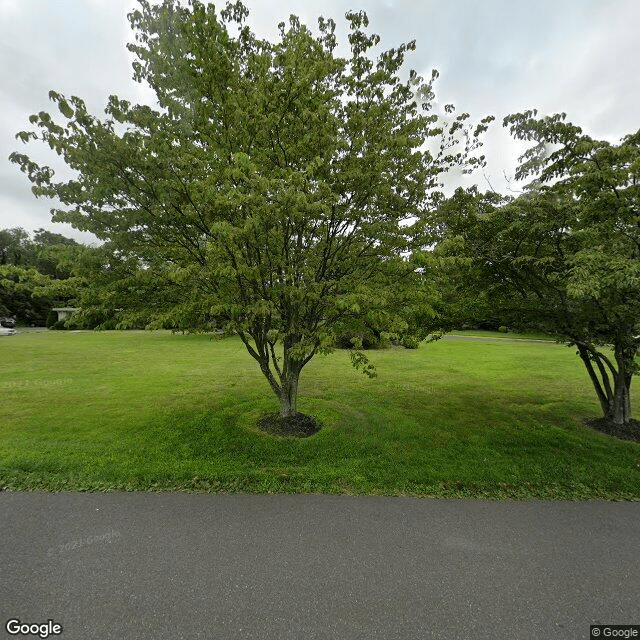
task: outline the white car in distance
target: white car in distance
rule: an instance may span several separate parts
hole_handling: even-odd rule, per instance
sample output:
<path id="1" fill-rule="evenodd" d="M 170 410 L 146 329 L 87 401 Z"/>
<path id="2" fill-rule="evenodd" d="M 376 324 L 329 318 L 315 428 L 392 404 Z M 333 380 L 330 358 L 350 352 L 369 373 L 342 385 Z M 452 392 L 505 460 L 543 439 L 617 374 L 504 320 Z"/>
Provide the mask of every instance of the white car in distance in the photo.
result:
<path id="1" fill-rule="evenodd" d="M 16 333 L 15 326 L 15 320 L 11 318 L 0 318 L 0 335 L 12 335 Z"/>

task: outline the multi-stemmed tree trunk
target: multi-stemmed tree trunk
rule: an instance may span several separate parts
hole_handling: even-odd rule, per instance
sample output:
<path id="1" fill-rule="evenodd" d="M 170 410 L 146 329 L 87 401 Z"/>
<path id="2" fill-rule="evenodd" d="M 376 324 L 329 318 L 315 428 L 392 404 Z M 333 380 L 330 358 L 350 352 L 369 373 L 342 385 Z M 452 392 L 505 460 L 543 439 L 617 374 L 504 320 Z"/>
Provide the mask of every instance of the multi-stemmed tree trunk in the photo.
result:
<path id="1" fill-rule="evenodd" d="M 631 407 L 630 388 L 634 371 L 636 367 L 635 358 L 637 351 L 635 345 L 625 346 L 621 341 L 614 345 L 614 357 L 615 363 L 607 356 L 591 345 L 577 342 L 578 352 L 586 367 L 594 387 L 603 412 L 603 418 L 617 425 L 628 425 L 632 418 Z"/>
<path id="2" fill-rule="evenodd" d="M 296 415 L 299 377 L 303 368 L 315 354 L 320 346 L 319 342 L 309 347 L 304 357 L 299 356 L 300 351 L 299 346 L 301 342 L 300 336 L 287 336 L 283 341 L 283 352 L 281 357 L 276 352 L 276 341 L 268 338 L 267 331 L 238 332 L 241 338 L 250 354 L 258 363 L 263 374 L 266 378 L 279 401 L 279 412 L 281 418 L 289 418 Z"/>

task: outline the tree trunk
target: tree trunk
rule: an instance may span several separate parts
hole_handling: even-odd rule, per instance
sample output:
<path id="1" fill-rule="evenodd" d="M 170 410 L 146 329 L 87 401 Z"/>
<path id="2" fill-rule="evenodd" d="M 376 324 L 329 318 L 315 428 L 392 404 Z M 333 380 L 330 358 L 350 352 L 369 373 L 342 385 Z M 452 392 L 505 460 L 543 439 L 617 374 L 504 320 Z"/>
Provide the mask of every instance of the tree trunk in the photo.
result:
<path id="1" fill-rule="evenodd" d="M 301 369 L 293 368 L 288 371 L 286 376 L 282 379 L 281 390 L 279 395 L 280 405 L 280 416 L 283 418 L 291 417 L 297 413 L 297 404 L 298 382 Z"/>
<path id="2" fill-rule="evenodd" d="M 279 400 L 281 418 L 288 418 L 297 414 L 297 405 L 298 383 L 301 371 L 314 355 L 319 345 L 315 346 L 302 357 L 297 354 L 292 355 L 291 351 L 300 341 L 300 336 L 288 336 L 284 341 L 283 358 L 278 358 L 275 351 L 274 343 L 268 342 L 266 332 L 255 331 L 247 334 L 241 331 L 237 331 L 239 336 L 250 354 L 259 364 L 262 372 Z M 255 341 L 256 349 L 250 344 L 249 336 Z"/>
<path id="3" fill-rule="evenodd" d="M 627 425 L 631 419 L 630 410 L 629 390 L 622 387 L 620 389 L 616 389 L 616 392 L 611 401 L 609 408 L 605 415 L 606 418 L 615 424 L 620 425 Z"/>
<path id="4" fill-rule="evenodd" d="M 615 364 L 602 353 L 594 348 L 583 343 L 578 345 L 579 353 L 586 367 L 595 389 L 603 412 L 603 417 L 617 425 L 628 425 L 631 420 L 631 411 L 630 388 L 634 361 L 636 352 L 635 348 L 625 348 L 620 345 L 615 345 Z"/>
<path id="5" fill-rule="evenodd" d="M 616 352 L 616 357 L 618 368 L 617 374 L 614 380 L 614 391 L 609 403 L 608 411 L 605 413 L 605 417 L 617 425 L 625 425 L 629 424 L 631 417 L 630 387 L 631 377 L 628 373 L 631 364 L 625 356 Z"/>

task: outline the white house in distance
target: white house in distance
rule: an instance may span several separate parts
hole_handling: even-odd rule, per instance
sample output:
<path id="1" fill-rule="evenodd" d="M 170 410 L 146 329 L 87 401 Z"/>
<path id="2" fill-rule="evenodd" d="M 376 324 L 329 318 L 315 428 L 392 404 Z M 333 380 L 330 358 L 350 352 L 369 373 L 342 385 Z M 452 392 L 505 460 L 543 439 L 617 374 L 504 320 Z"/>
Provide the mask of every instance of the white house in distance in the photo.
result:
<path id="1" fill-rule="evenodd" d="M 63 321 L 69 319 L 73 314 L 79 310 L 79 308 L 71 307 L 64 307 L 60 308 L 53 308 L 52 311 L 57 312 L 58 316 L 58 321 Z"/>

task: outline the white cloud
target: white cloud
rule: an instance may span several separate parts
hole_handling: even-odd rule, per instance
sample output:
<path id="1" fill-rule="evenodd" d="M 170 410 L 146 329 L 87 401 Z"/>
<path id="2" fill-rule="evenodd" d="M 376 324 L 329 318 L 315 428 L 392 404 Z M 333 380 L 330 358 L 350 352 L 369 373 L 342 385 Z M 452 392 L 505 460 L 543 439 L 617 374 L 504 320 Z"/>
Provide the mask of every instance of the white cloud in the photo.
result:
<path id="1" fill-rule="evenodd" d="M 20 4 L 20 0 L 0 0 L 0 16 L 5 19 L 12 14 L 14 14 L 18 11 Z"/>

